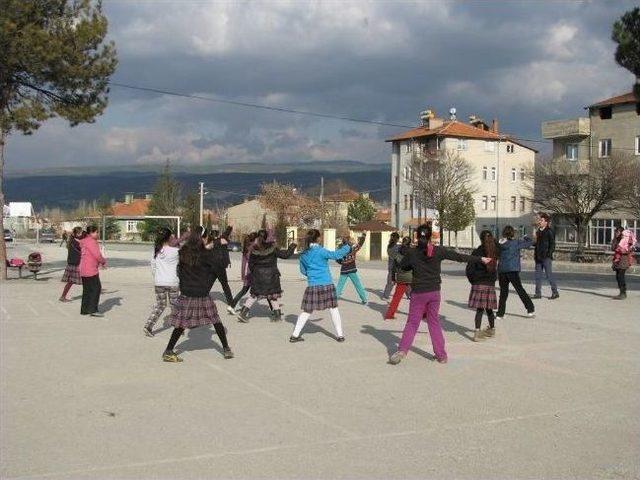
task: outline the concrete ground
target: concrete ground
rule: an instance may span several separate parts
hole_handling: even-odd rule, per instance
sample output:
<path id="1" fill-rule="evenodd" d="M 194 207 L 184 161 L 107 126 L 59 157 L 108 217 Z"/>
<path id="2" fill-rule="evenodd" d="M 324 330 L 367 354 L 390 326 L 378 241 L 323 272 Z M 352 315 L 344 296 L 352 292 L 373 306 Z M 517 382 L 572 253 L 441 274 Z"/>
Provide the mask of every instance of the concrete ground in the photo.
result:
<path id="1" fill-rule="evenodd" d="M 240 324 L 232 317 L 222 314 L 236 358 L 224 361 L 212 329 L 194 329 L 177 344 L 185 363 L 166 364 L 159 359 L 170 334 L 167 329 L 148 339 L 140 331 L 153 300 L 147 250 L 109 246 L 110 268 L 100 273 L 107 292 L 102 297 L 103 320 L 79 316 L 79 287 L 72 289 L 73 303 L 58 304 L 65 251 L 55 245 L 39 247 L 47 263 L 39 279 L 10 280 L 2 285 L 0 336 L 1 478 L 608 478 L 640 478 L 640 358 L 637 347 L 640 336 L 640 278 L 629 278 L 630 297 L 624 302 L 609 299 L 615 292 L 613 274 L 559 273 L 560 300 L 537 300 L 537 319 L 528 319 L 515 293 L 509 297 L 508 314 L 497 327 L 497 337 L 482 343 L 472 343 L 473 313 L 465 307 L 469 288 L 461 265 L 448 264 L 445 268 L 441 314 L 450 362 L 444 366 L 433 361 L 429 337 L 422 327 L 410 356 L 398 367 L 386 364 L 388 353 L 395 350 L 406 316 L 406 300 L 396 321 L 385 322 L 380 318 L 386 304 L 377 296 L 386 274 L 378 263 L 360 265 L 364 284 L 370 288 L 370 306 L 360 306 L 350 285 L 340 305 L 347 341 L 337 344 L 327 312 L 314 314 L 304 333 L 305 343 L 288 343 L 305 285 L 293 261 L 281 262 L 286 322 L 270 324 L 265 306 L 256 307 L 250 324 Z M 232 290 L 239 289 L 239 258 L 234 255 L 230 274 Z M 8 256 L 25 256 L 33 245 L 11 245 Z M 524 272 L 525 286 L 531 292 L 531 272 Z"/>

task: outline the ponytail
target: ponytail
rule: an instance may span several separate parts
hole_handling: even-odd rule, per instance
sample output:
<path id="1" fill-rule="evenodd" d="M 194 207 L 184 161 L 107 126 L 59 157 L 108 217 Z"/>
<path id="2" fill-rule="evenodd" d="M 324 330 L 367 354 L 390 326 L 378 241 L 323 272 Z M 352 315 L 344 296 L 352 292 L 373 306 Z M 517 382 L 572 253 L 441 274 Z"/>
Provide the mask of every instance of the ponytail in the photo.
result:
<path id="1" fill-rule="evenodd" d="M 173 234 L 170 228 L 165 227 L 161 227 L 158 231 L 155 241 L 154 248 L 154 258 L 156 258 L 165 244 L 167 243 Z"/>
<path id="2" fill-rule="evenodd" d="M 320 237 L 321 235 L 319 230 L 315 229 L 309 229 L 306 235 L 305 242 L 305 251 L 309 250 L 311 244 L 313 243 L 317 243 L 317 241 Z"/>

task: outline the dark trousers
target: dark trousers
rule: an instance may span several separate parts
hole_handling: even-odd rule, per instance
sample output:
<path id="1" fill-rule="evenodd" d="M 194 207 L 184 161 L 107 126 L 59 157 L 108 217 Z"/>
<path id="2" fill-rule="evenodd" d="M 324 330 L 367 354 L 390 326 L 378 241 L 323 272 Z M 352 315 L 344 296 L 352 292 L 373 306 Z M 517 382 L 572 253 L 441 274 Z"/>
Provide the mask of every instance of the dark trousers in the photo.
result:
<path id="1" fill-rule="evenodd" d="M 98 312 L 98 308 L 101 291 L 102 288 L 99 275 L 97 275 L 90 277 L 82 277 L 83 288 L 81 306 L 81 315 L 87 315 Z"/>
<path id="2" fill-rule="evenodd" d="M 233 300 L 233 296 L 229 285 L 227 275 L 226 268 L 219 268 L 216 272 L 217 277 L 220 282 L 223 291 L 225 296 L 226 302 L 229 306 L 234 306 Z"/>
<path id="3" fill-rule="evenodd" d="M 520 278 L 520 272 L 507 272 L 499 273 L 498 278 L 500 288 L 499 305 L 497 315 L 499 317 L 503 317 L 506 309 L 506 303 L 509 293 L 509 284 L 513 285 L 513 286 L 525 307 L 528 313 L 534 312 L 535 308 L 531 299 L 522 285 Z"/>
<path id="4" fill-rule="evenodd" d="M 617 269 L 615 270 L 616 274 L 616 280 L 621 293 L 626 293 L 626 281 L 625 279 L 626 269 Z"/>
<path id="5" fill-rule="evenodd" d="M 554 275 L 552 269 L 552 261 L 550 258 L 546 258 L 542 260 L 535 260 L 535 291 L 536 295 L 541 295 L 542 287 L 542 275 L 544 270 L 546 277 L 550 284 L 551 288 L 553 294 L 557 294 L 558 290 Z"/>
<path id="6" fill-rule="evenodd" d="M 233 299 L 231 304 L 229 305 L 235 308 L 238 303 L 250 289 L 250 285 L 243 285 L 242 289 L 239 291 Z"/>

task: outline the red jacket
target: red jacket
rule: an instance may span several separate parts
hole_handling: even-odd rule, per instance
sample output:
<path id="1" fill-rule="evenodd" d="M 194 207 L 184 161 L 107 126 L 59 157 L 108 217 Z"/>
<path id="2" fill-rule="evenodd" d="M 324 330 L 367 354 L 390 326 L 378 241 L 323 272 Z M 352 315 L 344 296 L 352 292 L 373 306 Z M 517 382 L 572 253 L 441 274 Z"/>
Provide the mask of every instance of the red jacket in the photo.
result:
<path id="1" fill-rule="evenodd" d="M 98 267 L 101 265 L 106 265 L 106 260 L 102 255 L 97 240 L 89 236 L 87 236 L 80 240 L 81 256 L 79 268 L 81 278 L 82 277 L 90 277 L 98 275 Z"/>

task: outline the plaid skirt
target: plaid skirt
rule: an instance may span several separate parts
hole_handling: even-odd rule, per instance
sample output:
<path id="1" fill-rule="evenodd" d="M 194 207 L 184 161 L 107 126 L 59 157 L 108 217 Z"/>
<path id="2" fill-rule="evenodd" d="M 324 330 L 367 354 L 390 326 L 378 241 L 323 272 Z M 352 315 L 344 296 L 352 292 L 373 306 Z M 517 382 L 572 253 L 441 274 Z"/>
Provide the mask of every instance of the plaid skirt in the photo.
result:
<path id="1" fill-rule="evenodd" d="M 310 313 L 317 310 L 322 310 L 330 308 L 334 308 L 338 307 L 337 296 L 335 287 L 332 283 L 331 285 L 317 286 L 308 286 L 305 290 L 302 301 L 301 307 L 304 312 Z"/>
<path id="2" fill-rule="evenodd" d="M 493 309 L 497 309 L 497 300 L 495 286 L 491 285 L 479 285 L 472 285 L 469 297 L 468 304 L 469 308 Z"/>
<path id="3" fill-rule="evenodd" d="M 64 271 L 61 281 L 65 283 L 69 283 L 78 285 L 82 285 L 82 281 L 79 270 L 79 266 L 75 265 L 67 265 Z"/>
<path id="4" fill-rule="evenodd" d="M 201 326 L 214 324 L 220 322 L 220 318 L 214 301 L 211 296 L 201 297 L 187 297 L 181 294 L 175 303 L 171 317 L 171 322 L 172 327 L 189 329 Z"/>
<path id="5" fill-rule="evenodd" d="M 250 294 L 251 297 L 259 300 L 262 299 L 273 300 L 277 300 L 281 298 L 282 297 L 282 293 L 275 293 L 271 294 L 265 295 L 260 295 Z"/>

